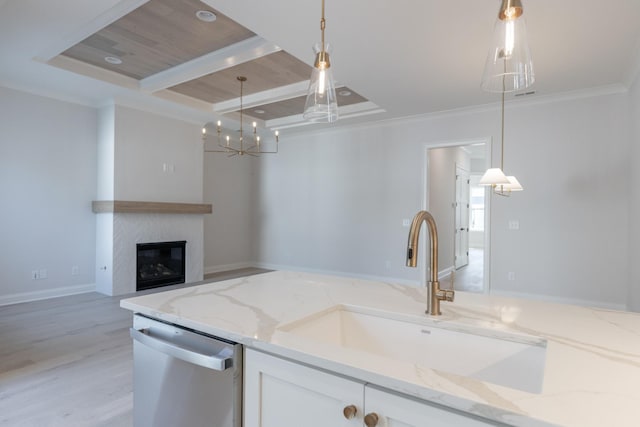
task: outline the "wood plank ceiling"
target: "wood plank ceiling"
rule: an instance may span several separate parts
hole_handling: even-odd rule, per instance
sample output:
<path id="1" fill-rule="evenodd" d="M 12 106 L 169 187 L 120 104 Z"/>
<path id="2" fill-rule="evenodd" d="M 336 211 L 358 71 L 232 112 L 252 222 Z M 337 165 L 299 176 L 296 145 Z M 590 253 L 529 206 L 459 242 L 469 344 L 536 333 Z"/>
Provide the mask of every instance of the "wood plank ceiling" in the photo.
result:
<path id="1" fill-rule="evenodd" d="M 257 37 L 254 33 L 198 0 L 151 0 L 61 53 L 65 57 L 120 74 L 139 81 L 222 49 L 228 49 L 239 43 Z M 258 56 L 247 61 L 164 88 L 168 90 L 190 98 L 212 104 L 215 112 L 215 104 L 238 99 L 240 90 L 236 77 L 241 75 L 247 77 L 243 91 L 245 96 L 272 90 L 307 81 L 311 73 L 311 66 L 282 50 L 263 56 Z M 267 98 L 261 106 L 254 103 L 244 113 L 263 121 L 301 115 L 305 99 L 298 91 L 289 97 Z M 367 99 L 347 88 L 337 90 L 343 94 L 337 99 L 340 106 L 367 102 Z M 213 12 L 216 18 L 214 22 L 205 22 L 197 18 L 196 13 L 202 10 Z M 108 57 L 118 59 L 121 64 L 110 63 Z M 232 114 L 239 110 L 239 101 L 237 108 L 225 109 Z"/>
<path id="2" fill-rule="evenodd" d="M 204 22 L 196 18 L 196 12 L 202 9 L 203 4 L 198 0 L 152 0 L 67 50 L 63 55 L 137 79 L 141 79 L 165 70 L 210 52 L 218 50 L 256 35 L 218 12 L 215 23 Z M 116 65 L 106 62 L 104 58 L 109 56 L 121 59 L 123 64 Z"/>

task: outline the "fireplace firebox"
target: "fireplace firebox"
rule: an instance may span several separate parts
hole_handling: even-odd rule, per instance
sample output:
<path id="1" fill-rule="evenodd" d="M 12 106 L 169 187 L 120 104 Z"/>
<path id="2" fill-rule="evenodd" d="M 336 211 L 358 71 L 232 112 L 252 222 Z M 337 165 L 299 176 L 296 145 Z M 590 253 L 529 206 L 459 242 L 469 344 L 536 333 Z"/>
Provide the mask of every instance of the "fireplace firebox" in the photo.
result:
<path id="1" fill-rule="evenodd" d="M 176 241 L 172 242 L 167 242 L 145 243 L 137 244 L 137 272 L 136 289 L 137 291 L 176 284 L 185 283 L 186 241 Z"/>

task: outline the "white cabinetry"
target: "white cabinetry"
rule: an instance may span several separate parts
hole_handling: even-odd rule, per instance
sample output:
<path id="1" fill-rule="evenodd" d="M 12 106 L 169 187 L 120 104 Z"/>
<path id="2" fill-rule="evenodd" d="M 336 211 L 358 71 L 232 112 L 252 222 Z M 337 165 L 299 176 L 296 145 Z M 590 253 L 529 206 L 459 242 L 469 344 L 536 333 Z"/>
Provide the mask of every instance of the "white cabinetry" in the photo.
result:
<path id="1" fill-rule="evenodd" d="M 365 386 L 365 413 L 375 413 L 379 419 L 377 427 L 474 427 L 503 426 L 503 424 L 492 423 L 441 408 L 419 400 L 382 390 L 376 387 Z"/>
<path id="2" fill-rule="evenodd" d="M 378 387 L 370 385 L 246 348 L 245 359 L 244 386 L 244 425 L 248 427 L 363 427 L 367 416 L 367 427 L 466 427 L 484 427 L 500 425 L 444 409 L 428 403 L 383 390 Z M 348 412 L 356 410 L 352 418 L 347 418 Z"/>
<path id="3" fill-rule="evenodd" d="M 262 353 L 246 349 L 245 355 L 244 392 L 244 426 L 249 427 L 333 427 L 362 426 L 360 414 L 363 408 L 363 384 Z M 343 409 L 351 405 L 356 407 L 356 418 L 349 420 L 344 417 Z"/>

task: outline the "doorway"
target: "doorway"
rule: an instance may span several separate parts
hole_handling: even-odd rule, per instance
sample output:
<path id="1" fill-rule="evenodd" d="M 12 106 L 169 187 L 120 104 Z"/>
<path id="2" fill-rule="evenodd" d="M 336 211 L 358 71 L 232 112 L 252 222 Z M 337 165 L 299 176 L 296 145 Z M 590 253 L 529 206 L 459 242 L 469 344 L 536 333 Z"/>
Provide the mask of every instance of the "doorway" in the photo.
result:
<path id="1" fill-rule="evenodd" d="M 490 144 L 487 140 L 478 141 L 445 143 L 427 147 L 426 153 L 425 208 L 431 212 L 438 226 L 439 244 L 439 276 L 444 288 L 448 287 L 450 273 L 455 272 L 455 289 L 477 293 L 488 292 L 489 285 L 488 216 L 488 203 L 486 189 L 478 185 L 478 181 L 486 169 L 489 156 Z"/>

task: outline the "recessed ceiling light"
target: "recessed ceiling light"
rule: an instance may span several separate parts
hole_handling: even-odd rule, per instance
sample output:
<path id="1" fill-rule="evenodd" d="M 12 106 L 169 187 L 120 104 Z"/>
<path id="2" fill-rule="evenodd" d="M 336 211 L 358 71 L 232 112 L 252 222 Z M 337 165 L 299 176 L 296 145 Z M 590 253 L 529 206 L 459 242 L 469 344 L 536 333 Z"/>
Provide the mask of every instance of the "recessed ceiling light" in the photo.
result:
<path id="1" fill-rule="evenodd" d="M 256 109 L 255 108 L 254 113 L 259 114 L 264 114 L 265 112 L 265 110 L 261 109 Z"/>
<path id="2" fill-rule="evenodd" d="M 204 10 L 200 10 L 196 12 L 196 15 L 198 19 L 204 22 L 214 22 L 217 18 L 217 17 L 214 12 Z"/>
<path id="3" fill-rule="evenodd" d="M 120 58 L 112 56 L 107 56 L 103 59 L 107 62 L 114 65 L 118 65 L 122 64 L 123 61 Z"/>
<path id="4" fill-rule="evenodd" d="M 343 90 L 338 92 L 338 95 L 343 96 L 349 96 L 353 93 L 347 90 Z"/>

